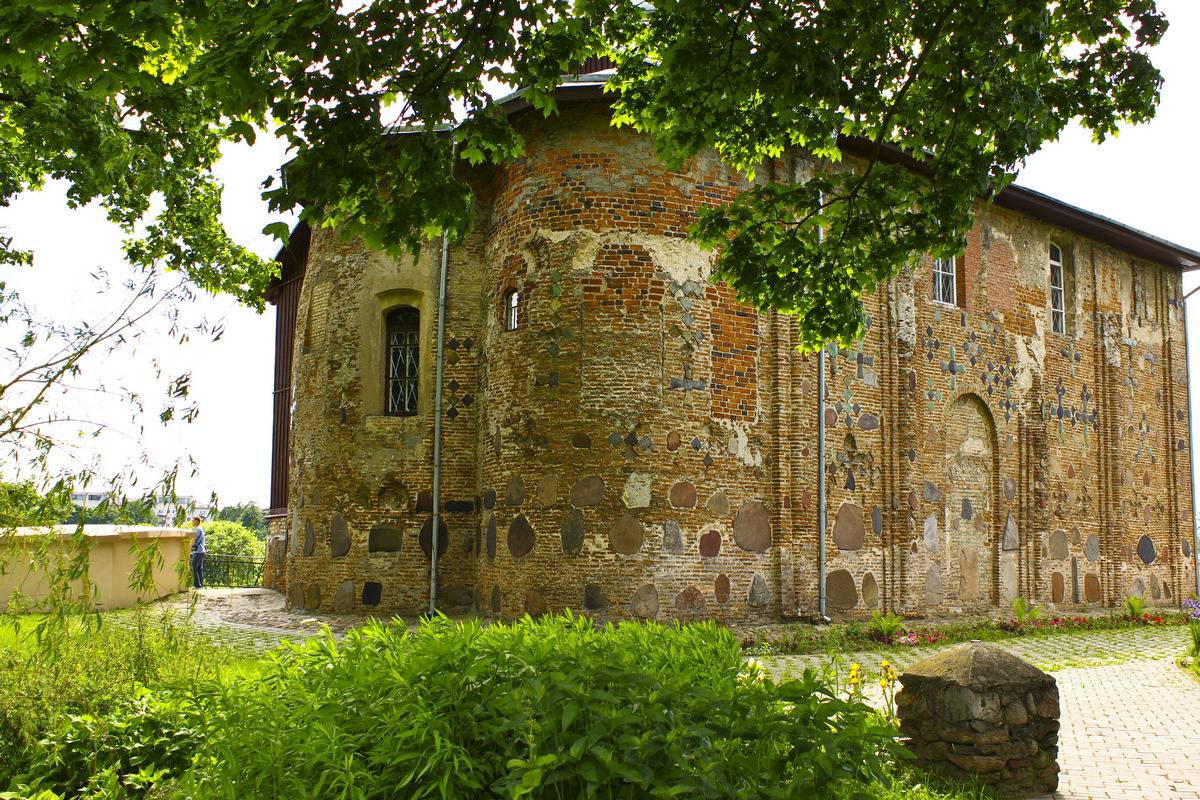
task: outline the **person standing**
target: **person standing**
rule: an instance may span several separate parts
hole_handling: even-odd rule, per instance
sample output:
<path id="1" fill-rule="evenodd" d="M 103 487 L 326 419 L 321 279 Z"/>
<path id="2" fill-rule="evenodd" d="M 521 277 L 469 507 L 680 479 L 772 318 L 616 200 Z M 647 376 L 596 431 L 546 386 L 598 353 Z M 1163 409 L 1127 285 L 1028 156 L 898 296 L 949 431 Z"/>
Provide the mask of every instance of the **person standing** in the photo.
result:
<path id="1" fill-rule="evenodd" d="M 191 519 L 194 529 L 194 538 L 191 555 L 191 563 L 195 589 L 203 588 L 203 572 L 206 549 L 205 532 L 200 524 L 202 520 L 197 515 Z"/>

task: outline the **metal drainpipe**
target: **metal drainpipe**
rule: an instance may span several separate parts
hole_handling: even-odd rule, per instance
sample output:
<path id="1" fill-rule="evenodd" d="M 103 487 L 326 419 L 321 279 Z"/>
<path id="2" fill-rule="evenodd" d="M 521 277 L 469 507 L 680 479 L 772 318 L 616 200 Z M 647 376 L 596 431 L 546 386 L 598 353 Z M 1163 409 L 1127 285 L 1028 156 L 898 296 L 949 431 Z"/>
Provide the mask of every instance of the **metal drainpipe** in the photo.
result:
<path id="1" fill-rule="evenodd" d="M 1189 369 L 1187 385 L 1187 396 L 1189 431 L 1189 472 L 1191 491 L 1191 520 L 1193 531 L 1193 543 L 1192 550 L 1196 597 L 1200 599 L 1200 530 L 1197 526 L 1197 519 L 1196 508 L 1197 498 L 1195 472 L 1195 463 L 1192 457 L 1194 442 L 1191 430 L 1192 417 L 1191 390 L 1191 375 Z M 1190 350 L 1189 331 L 1187 315 L 1187 300 L 1200 289 L 1200 285 L 1184 295 L 1183 304 L 1185 313 L 1184 320 L 1185 346 L 1185 368 L 1189 363 Z"/>
<path id="2" fill-rule="evenodd" d="M 449 249 L 449 239 L 447 231 L 443 227 L 439 282 L 438 307 L 438 322 L 435 361 L 435 395 L 432 494 L 432 518 L 431 525 L 429 611 L 430 617 L 436 613 L 437 590 L 437 565 L 439 553 L 441 501 L 440 497 L 441 481 L 442 418 L 445 330 L 446 298 Z M 456 140 L 452 145 L 451 171 L 453 171 L 457 148 Z"/>
<path id="3" fill-rule="evenodd" d="M 818 356 L 817 409 L 818 421 L 818 511 L 817 515 L 818 535 L 818 615 L 820 622 L 829 622 L 826 612 L 826 536 L 827 520 L 826 497 L 826 460 L 825 441 L 826 435 L 825 412 L 825 397 L 826 349 L 823 341 Z M 823 227 L 818 226 L 818 242 L 823 243 L 824 238 Z M 819 196 L 819 202 L 823 202 L 823 196 Z"/>
<path id="4" fill-rule="evenodd" d="M 826 532 L 827 522 L 825 466 L 826 459 L 825 446 L 825 411 L 824 407 L 825 389 L 826 351 L 823 343 L 818 356 L 818 400 L 817 404 L 818 422 L 818 499 L 818 580 L 819 618 L 823 621 L 827 621 L 826 608 Z"/>

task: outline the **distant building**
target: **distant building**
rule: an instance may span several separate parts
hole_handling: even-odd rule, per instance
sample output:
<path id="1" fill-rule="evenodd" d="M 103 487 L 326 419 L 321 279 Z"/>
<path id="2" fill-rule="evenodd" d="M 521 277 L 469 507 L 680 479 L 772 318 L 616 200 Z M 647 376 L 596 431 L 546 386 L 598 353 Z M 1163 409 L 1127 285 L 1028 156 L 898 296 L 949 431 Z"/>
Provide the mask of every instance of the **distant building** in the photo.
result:
<path id="1" fill-rule="evenodd" d="M 214 507 L 208 501 L 197 501 L 193 496 L 178 496 L 172 501 L 165 499 L 156 499 L 153 511 L 160 525 L 173 525 L 178 510 L 182 508 L 185 514 L 199 516 L 204 520 L 214 513 Z M 71 501 L 74 506 L 83 509 L 94 508 L 102 503 L 108 495 L 103 492 L 72 492 Z"/>

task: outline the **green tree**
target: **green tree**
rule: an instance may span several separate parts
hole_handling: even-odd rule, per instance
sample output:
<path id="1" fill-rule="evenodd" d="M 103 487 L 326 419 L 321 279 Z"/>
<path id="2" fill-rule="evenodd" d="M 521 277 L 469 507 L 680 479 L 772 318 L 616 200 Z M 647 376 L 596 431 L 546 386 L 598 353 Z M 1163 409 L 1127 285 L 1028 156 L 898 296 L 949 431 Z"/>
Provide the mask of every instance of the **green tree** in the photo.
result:
<path id="1" fill-rule="evenodd" d="M 0 481 L 0 529 L 58 524 L 71 510 L 70 491 L 60 484 L 52 487 L 44 494 L 31 482 L 21 482 L 17 483 Z"/>
<path id="2" fill-rule="evenodd" d="M 83 509 L 74 505 L 61 521 L 68 524 L 77 524 L 82 520 L 86 524 L 151 525 L 158 525 L 160 521 L 154 509 L 155 504 L 153 498 L 129 499 L 120 499 L 106 498 L 97 505 Z"/>
<path id="3" fill-rule="evenodd" d="M 732 167 L 748 172 L 791 146 L 818 157 L 816 173 L 806 182 L 759 185 L 728 207 L 709 210 L 693 228 L 694 239 L 719 249 L 718 272 L 746 302 L 797 316 L 805 345 L 860 336 L 865 323 L 860 298 L 923 252 L 949 253 L 961 248 L 974 202 L 1007 184 L 1021 161 L 1077 119 L 1102 140 L 1124 121 L 1143 121 L 1155 113 L 1161 77 L 1147 55 L 1167 27 L 1153 0 L 660 0 L 493 0 L 383 0 L 347 5 L 331 0 L 214 0 L 204 3 L 91 0 L 69 4 L 13 0 L 0 6 L 5 45 L 0 70 L 0 202 L 54 177 L 68 180 L 72 203 L 99 201 L 130 235 L 126 253 L 133 263 L 181 269 L 204 288 L 230 292 L 257 306 L 272 269 L 232 241 L 219 221 L 220 188 L 212 172 L 222 141 L 252 141 L 258 129 L 285 138 L 292 150 L 285 181 L 264 184 L 270 206 L 391 250 L 411 248 L 443 228 L 461 237 L 469 223 L 470 191 L 452 172 L 453 153 L 470 163 L 501 162 L 521 153 L 522 141 L 493 99 L 496 86 L 521 87 L 536 110 L 554 113 L 554 85 L 586 55 L 607 55 L 615 61 L 613 120 L 650 134 L 668 165 L 711 147 Z M 840 136 L 860 143 L 856 159 L 841 161 Z M 4 245 L 0 258 L 31 258 Z M 277 221 L 266 230 L 283 238 L 287 226 Z"/>
<path id="4" fill-rule="evenodd" d="M 222 507 L 218 514 L 218 519 L 228 521 L 238 522 L 245 527 L 255 532 L 259 539 L 265 539 L 267 532 L 267 524 L 261 508 L 253 503 L 248 502 Z"/>
<path id="5" fill-rule="evenodd" d="M 264 547 L 254 531 L 237 522 L 222 520 L 210 520 L 200 523 L 206 534 L 206 548 L 209 553 L 249 557 L 261 559 L 264 554 Z"/>

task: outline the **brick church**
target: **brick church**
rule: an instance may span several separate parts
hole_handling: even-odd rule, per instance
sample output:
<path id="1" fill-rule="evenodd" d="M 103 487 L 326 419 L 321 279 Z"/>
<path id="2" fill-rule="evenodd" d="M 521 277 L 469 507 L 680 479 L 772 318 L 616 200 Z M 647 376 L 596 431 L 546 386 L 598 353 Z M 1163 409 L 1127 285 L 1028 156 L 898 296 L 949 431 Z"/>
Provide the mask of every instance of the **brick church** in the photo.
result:
<path id="1" fill-rule="evenodd" d="M 840 618 L 880 610 L 939 615 L 1006 607 L 1018 595 L 1059 608 L 1100 608 L 1137 593 L 1160 605 L 1177 605 L 1195 587 L 1186 351 L 1181 272 L 1200 266 L 1200 254 L 1026 189 L 1011 187 L 980 208 L 965 251 L 953 259 L 923 261 L 865 299 L 870 330 L 853 348 L 827 348 L 825 399 L 818 398 L 818 357 L 797 353 L 792 320 L 737 304 L 729 288 L 709 281 L 712 258 L 684 238 L 698 208 L 729 201 L 748 185 L 710 154 L 671 172 L 656 159 L 649 138 L 611 126 L 600 84 L 583 80 L 560 88 L 561 115 L 545 119 L 516 96 L 505 107 L 527 142 L 525 156 L 503 167 L 462 168 L 477 197 L 472 233 L 448 249 L 443 347 L 438 351 L 441 241 L 414 258 L 393 258 L 302 224 L 279 256 L 283 273 L 270 292 L 278 317 L 271 525 L 267 584 L 285 590 L 290 605 L 314 610 L 416 612 L 430 605 L 430 556 L 437 550 L 437 606 L 505 618 L 569 608 L 601 617 L 767 621 L 825 613 Z M 799 153 L 768 163 L 759 180 L 800 181 L 811 166 Z M 818 413 L 825 424 L 826 526 L 818 528 Z M 434 486 L 438 366 L 442 372 L 438 490 Z"/>

